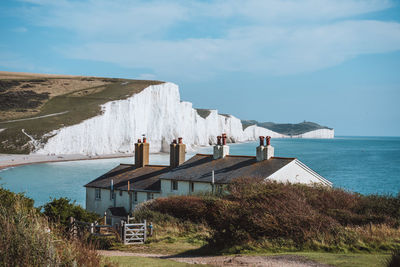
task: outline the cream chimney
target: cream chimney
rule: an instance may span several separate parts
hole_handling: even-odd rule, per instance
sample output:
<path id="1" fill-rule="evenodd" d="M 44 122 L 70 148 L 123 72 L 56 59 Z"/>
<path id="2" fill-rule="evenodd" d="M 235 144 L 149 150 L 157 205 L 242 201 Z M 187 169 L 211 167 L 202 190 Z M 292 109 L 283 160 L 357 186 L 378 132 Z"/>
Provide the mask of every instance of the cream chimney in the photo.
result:
<path id="1" fill-rule="evenodd" d="M 223 133 L 222 136 L 217 136 L 217 143 L 214 147 L 214 149 L 213 158 L 216 159 L 223 158 L 227 155 L 229 155 L 229 147 L 230 146 L 226 145 L 226 141 L 227 137 L 225 133 Z M 221 141 L 222 138 L 222 143 Z"/>
<path id="2" fill-rule="evenodd" d="M 266 136 L 266 149 L 264 151 L 264 159 L 268 159 L 267 160 L 271 158 L 272 157 L 274 157 L 274 148 L 270 143 L 271 138 L 270 136 Z"/>

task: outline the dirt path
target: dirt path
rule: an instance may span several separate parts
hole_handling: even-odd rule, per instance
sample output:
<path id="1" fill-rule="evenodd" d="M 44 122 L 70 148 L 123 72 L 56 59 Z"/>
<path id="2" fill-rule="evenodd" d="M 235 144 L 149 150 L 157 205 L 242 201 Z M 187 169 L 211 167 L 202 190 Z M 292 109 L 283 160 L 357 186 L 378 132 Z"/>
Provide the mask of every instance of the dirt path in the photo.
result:
<path id="1" fill-rule="evenodd" d="M 7 121 L 0 122 L 1 123 L 6 123 L 22 121 L 38 119 L 43 118 L 55 116 L 65 114 L 69 112 L 70 111 L 66 111 L 62 112 L 56 113 L 45 115 L 34 117 L 22 119 L 11 120 Z"/>
<path id="2" fill-rule="evenodd" d="M 167 259 L 190 264 L 207 264 L 217 266 L 248 266 L 283 267 L 329 267 L 330 265 L 323 264 L 313 261 L 301 256 L 291 255 L 265 256 L 240 255 L 228 256 L 183 256 L 169 255 L 153 254 L 137 253 L 118 251 L 112 251 L 98 250 L 99 254 L 105 256 L 132 256 L 154 258 Z"/>

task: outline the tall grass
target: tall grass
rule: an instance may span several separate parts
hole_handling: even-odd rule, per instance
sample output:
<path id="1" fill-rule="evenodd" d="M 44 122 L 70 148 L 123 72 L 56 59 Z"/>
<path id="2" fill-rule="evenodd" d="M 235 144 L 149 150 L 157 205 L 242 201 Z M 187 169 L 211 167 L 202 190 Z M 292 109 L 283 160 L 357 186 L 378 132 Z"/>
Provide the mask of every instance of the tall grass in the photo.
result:
<path id="1" fill-rule="evenodd" d="M 76 240 L 71 241 L 64 238 L 63 234 L 59 231 L 55 225 L 50 225 L 46 218 L 39 211 L 33 207 L 33 201 L 25 197 L 21 194 L 15 194 L 7 190 L 0 188 L 0 266 L 99 266 L 101 263 L 101 258 L 91 246 Z"/>

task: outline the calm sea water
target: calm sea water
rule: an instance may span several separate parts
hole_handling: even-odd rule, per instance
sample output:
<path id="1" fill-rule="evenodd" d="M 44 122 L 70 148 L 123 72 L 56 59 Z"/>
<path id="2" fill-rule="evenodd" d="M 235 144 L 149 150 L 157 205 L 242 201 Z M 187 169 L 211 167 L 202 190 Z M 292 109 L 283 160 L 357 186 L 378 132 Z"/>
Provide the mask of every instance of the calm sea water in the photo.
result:
<path id="1" fill-rule="evenodd" d="M 400 191 L 400 137 L 338 137 L 334 139 L 273 139 L 272 144 L 275 148 L 275 156 L 296 157 L 326 178 L 333 182 L 335 187 L 339 187 L 365 194 L 388 194 L 397 195 Z M 0 185 L 15 192 L 25 192 L 27 196 L 34 198 L 36 206 L 42 205 L 51 199 L 49 198 L 65 196 L 84 206 L 85 202 L 85 191 L 83 185 L 121 163 L 134 163 L 132 158 L 119 158 L 117 159 L 91 160 L 30 165 L 0 170 Z M 229 145 L 231 154 L 240 155 L 255 155 L 256 142 L 252 143 L 236 144 Z M 150 155 L 151 164 L 168 164 L 170 158 L 167 154 Z M 199 149 L 201 153 L 211 153 L 212 147 Z M 188 154 L 188 158 L 194 154 Z"/>

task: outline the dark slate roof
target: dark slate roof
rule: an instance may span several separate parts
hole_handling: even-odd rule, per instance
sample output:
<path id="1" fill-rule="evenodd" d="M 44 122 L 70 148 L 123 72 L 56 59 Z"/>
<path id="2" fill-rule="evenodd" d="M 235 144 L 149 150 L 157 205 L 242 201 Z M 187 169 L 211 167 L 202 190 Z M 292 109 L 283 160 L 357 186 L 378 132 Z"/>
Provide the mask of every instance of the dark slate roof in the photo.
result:
<path id="1" fill-rule="evenodd" d="M 128 214 L 125 209 L 124 207 L 110 207 L 108 210 L 110 211 L 112 216 L 116 216 L 121 217 L 127 216 Z"/>
<path id="2" fill-rule="evenodd" d="M 239 156 L 229 155 L 224 158 L 214 160 L 213 155 L 197 154 L 178 167 L 160 176 L 161 179 L 165 179 L 202 182 L 212 182 L 212 170 L 214 170 L 215 183 L 224 184 L 231 182 L 234 178 L 266 178 L 294 160 L 296 158 L 285 158 L 273 157 L 268 160 L 257 161 L 255 156 Z"/>
<path id="3" fill-rule="evenodd" d="M 111 182 L 113 179 L 114 189 L 119 190 L 128 190 L 127 182 L 130 181 L 130 190 L 145 191 L 161 191 L 161 185 L 159 176 L 169 171 L 170 170 L 169 166 L 149 165 L 140 168 L 136 168 L 135 165 L 127 164 L 121 164 L 108 172 L 85 185 L 85 187 L 108 188 L 109 190 Z"/>

